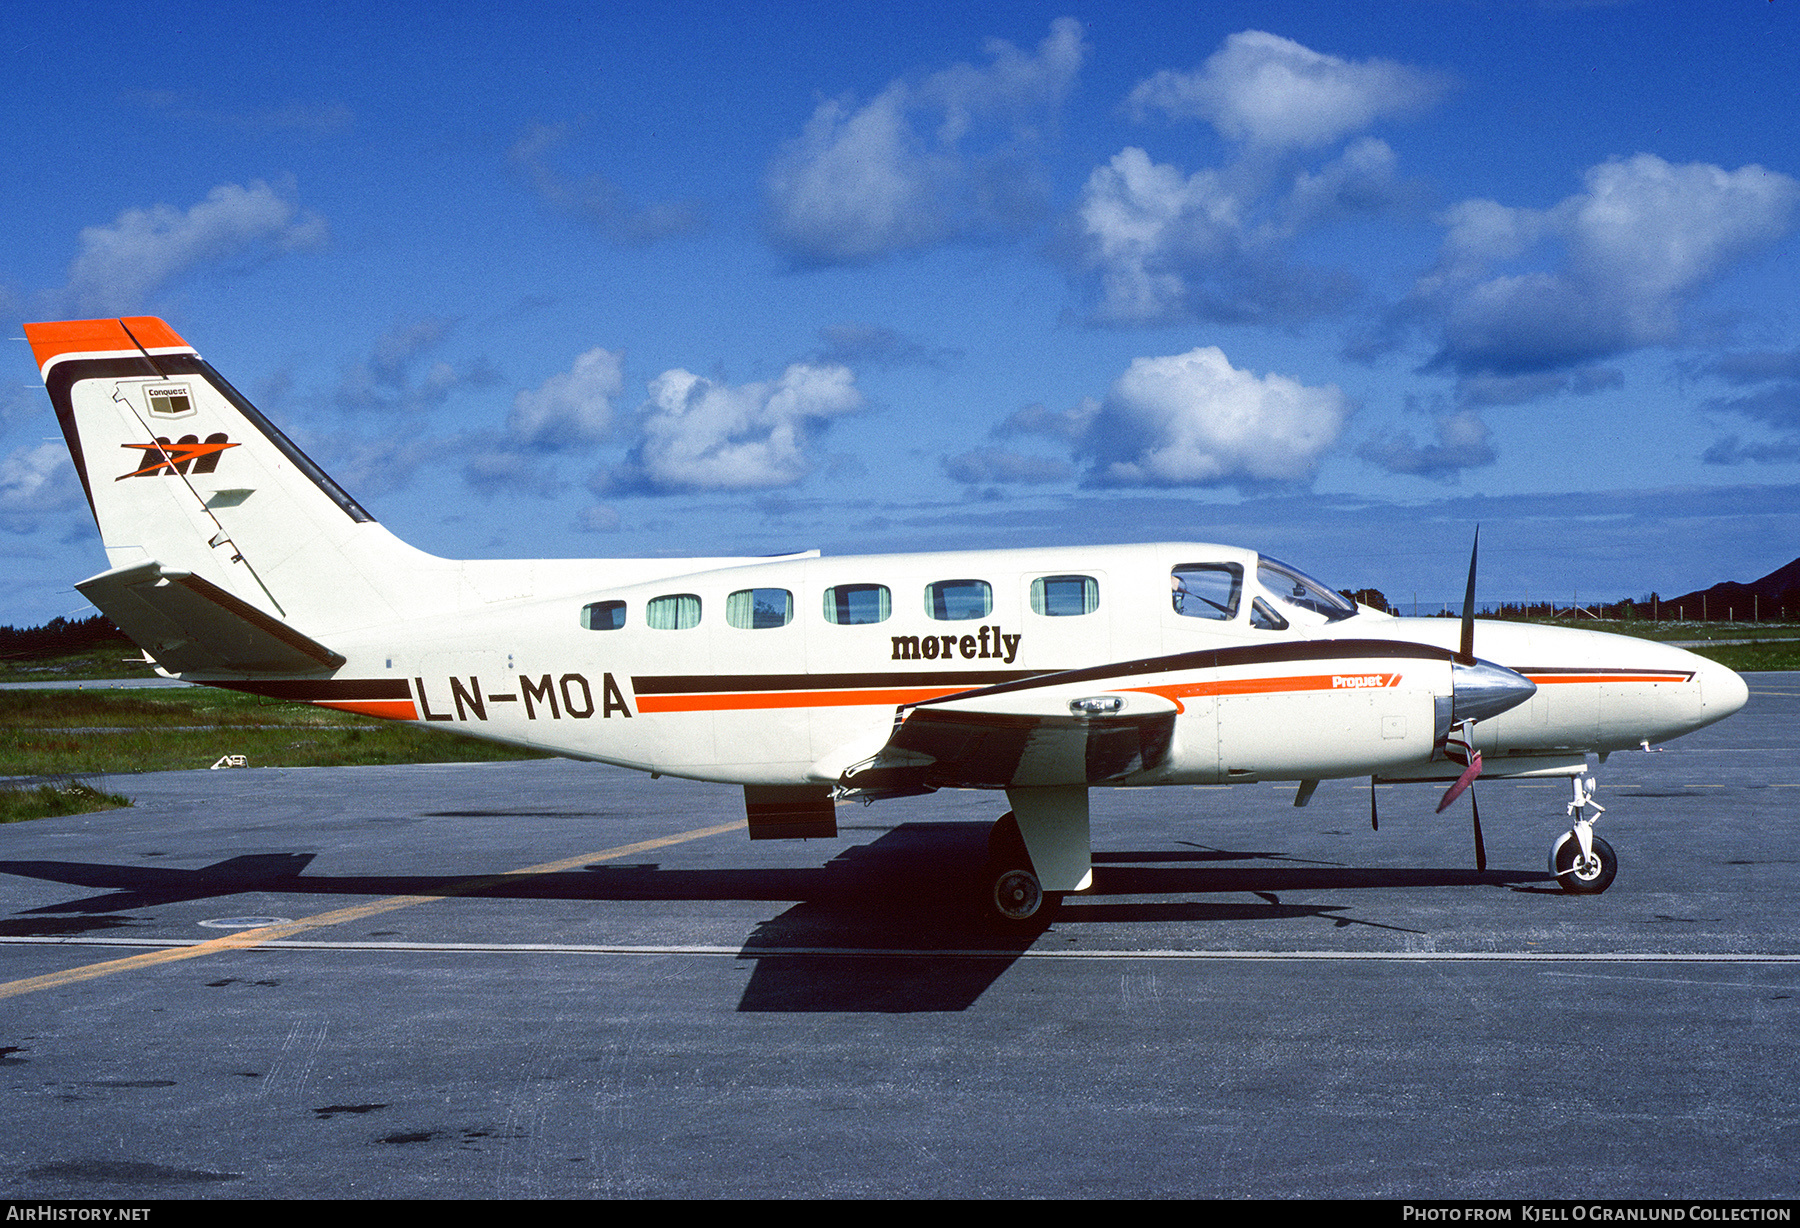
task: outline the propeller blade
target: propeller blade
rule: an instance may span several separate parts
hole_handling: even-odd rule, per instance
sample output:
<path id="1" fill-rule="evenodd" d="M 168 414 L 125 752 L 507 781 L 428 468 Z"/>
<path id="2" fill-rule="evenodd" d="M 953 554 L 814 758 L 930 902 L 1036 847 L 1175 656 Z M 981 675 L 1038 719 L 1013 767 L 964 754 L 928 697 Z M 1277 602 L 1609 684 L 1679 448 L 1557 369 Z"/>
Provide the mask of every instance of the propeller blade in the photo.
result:
<path id="1" fill-rule="evenodd" d="M 1474 639 L 1474 606 L 1479 538 L 1479 524 L 1475 532 L 1462 611 L 1459 657 L 1466 663 L 1474 661 L 1473 643 Z"/>
<path id="2" fill-rule="evenodd" d="M 1371 775 L 1370 782 L 1370 818 L 1372 831 L 1379 831 L 1379 826 L 1375 793 L 1375 778 Z"/>
<path id="3" fill-rule="evenodd" d="M 1476 865 L 1478 872 L 1485 872 L 1487 865 L 1487 859 L 1479 815 L 1479 809 L 1472 783 L 1469 790 L 1473 819 L 1473 830 L 1476 859 Z"/>
<path id="4" fill-rule="evenodd" d="M 1472 751 L 1468 765 L 1453 785 L 1446 791 L 1437 807 L 1437 813 L 1441 813 L 1469 788 L 1482 771 L 1482 758 L 1479 751 Z"/>

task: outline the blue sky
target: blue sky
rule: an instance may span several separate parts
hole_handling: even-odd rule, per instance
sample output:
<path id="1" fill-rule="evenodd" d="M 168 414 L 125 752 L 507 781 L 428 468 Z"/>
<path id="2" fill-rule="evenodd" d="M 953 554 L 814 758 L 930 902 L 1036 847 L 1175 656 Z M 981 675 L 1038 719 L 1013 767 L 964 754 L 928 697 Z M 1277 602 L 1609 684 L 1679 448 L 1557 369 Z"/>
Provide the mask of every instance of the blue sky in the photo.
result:
<path id="1" fill-rule="evenodd" d="M 1247 544 L 1404 605 L 1457 599 L 1472 526 L 1483 524 L 1483 599 L 1613 598 L 1758 577 L 1800 554 L 1800 77 L 1796 3 L 912 4 L 400 6 L 55 5 L 24 2 L 9 10 L 0 305 L 13 320 L 160 314 L 401 537 L 443 556 L 513 557 L 877 551 L 1177 539 Z M 86 609 L 70 586 L 105 563 L 25 344 L 12 341 L 0 406 L 0 622 L 25 624 Z"/>

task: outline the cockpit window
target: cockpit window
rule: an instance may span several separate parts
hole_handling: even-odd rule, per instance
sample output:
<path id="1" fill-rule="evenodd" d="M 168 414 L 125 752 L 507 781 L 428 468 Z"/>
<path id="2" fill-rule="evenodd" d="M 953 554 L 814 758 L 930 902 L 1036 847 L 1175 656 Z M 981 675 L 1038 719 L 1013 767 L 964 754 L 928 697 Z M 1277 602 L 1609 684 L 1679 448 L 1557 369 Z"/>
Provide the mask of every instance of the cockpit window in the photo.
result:
<path id="1" fill-rule="evenodd" d="M 1357 613 L 1356 605 L 1327 586 L 1291 566 L 1263 555 L 1258 561 L 1257 580 L 1274 600 L 1287 607 L 1310 612 L 1332 622 L 1353 616 Z"/>
<path id="2" fill-rule="evenodd" d="M 1230 563 L 1187 563 L 1177 565 L 1171 572 L 1173 611 L 1184 616 L 1229 621 L 1236 617 L 1242 589 L 1243 570 L 1239 565 Z"/>

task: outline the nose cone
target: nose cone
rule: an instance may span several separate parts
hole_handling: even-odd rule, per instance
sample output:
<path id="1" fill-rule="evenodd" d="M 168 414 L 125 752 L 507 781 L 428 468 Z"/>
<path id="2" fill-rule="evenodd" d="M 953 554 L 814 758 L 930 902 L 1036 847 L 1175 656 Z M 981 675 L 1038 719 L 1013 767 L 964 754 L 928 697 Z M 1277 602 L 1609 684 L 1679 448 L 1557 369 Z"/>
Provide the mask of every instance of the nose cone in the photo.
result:
<path id="1" fill-rule="evenodd" d="M 1748 688 L 1744 679 L 1732 670 L 1716 662 L 1704 661 L 1703 667 L 1696 673 L 1701 685 L 1702 700 L 1708 724 L 1736 713 L 1748 702 Z"/>
<path id="2" fill-rule="evenodd" d="M 1510 669 L 1478 658 L 1472 665 L 1458 660 L 1452 664 L 1453 701 L 1452 706 L 1452 721 L 1481 720 L 1504 713 L 1529 699 L 1538 690 L 1535 683 Z"/>

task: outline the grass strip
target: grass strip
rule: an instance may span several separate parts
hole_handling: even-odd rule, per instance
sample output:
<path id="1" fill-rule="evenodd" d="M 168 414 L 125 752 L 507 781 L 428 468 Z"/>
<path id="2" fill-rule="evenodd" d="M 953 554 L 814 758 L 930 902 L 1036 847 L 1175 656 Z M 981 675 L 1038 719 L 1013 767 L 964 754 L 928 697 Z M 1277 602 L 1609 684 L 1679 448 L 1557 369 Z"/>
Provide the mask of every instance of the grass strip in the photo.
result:
<path id="1" fill-rule="evenodd" d="M 72 776 L 208 768 L 224 755 L 244 755 L 252 767 L 350 766 L 456 762 L 487 762 L 550 757 L 542 753 L 327 709 L 209 688 L 145 691 L 0 691 L 0 776 Z"/>
<path id="2" fill-rule="evenodd" d="M 85 782 L 72 779 L 17 785 L 0 785 L 0 823 L 11 823 L 127 807 L 134 803 L 122 794 L 101 792 Z"/>

